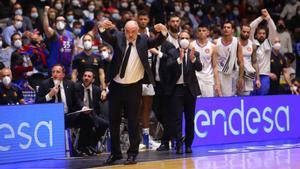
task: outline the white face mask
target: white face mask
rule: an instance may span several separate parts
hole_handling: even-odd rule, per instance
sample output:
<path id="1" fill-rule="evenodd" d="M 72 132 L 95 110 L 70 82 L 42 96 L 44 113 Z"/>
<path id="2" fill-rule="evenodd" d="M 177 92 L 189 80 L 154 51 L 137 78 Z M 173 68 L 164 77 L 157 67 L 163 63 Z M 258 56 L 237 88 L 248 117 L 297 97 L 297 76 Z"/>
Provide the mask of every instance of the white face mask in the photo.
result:
<path id="1" fill-rule="evenodd" d="M 201 17 L 202 15 L 203 17 L 203 13 L 202 10 L 199 10 L 197 13 L 197 15 Z"/>
<path id="2" fill-rule="evenodd" d="M 73 6 L 79 6 L 80 4 L 78 0 L 73 0 L 72 3 Z"/>
<path id="3" fill-rule="evenodd" d="M 38 18 L 38 13 L 36 12 L 32 13 L 31 12 L 31 17 L 34 18 Z"/>
<path id="4" fill-rule="evenodd" d="M 131 5 L 130 10 L 132 11 L 136 11 L 137 9 L 137 7 L 135 5 Z"/>
<path id="5" fill-rule="evenodd" d="M 185 12 L 190 12 L 190 7 L 189 6 L 185 6 L 184 9 Z"/>
<path id="6" fill-rule="evenodd" d="M 8 76 L 4 76 L 6 77 L 3 77 L 2 81 L 5 86 L 8 86 L 11 82 L 11 78 Z"/>
<path id="7" fill-rule="evenodd" d="M 109 55 L 108 51 L 103 51 L 102 53 L 103 59 L 107 59 L 109 56 Z"/>
<path id="8" fill-rule="evenodd" d="M 298 87 L 297 86 L 293 86 L 293 90 L 296 91 L 297 91 Z"/>
<path id="9" fill-rule="evenodd" d="M 88 8 L 89 11 L 92 12 L 94 11 L 95 7 L 94 5 L 89 5 Z"/>
<path id="10" fill-rule="evenodd" d="M 16 29 L 21 29 L 23 25 L 21 21 L 16 21 L 15 24 Z"/>
<path id="11" fill-rule="evenodd" d="M 22 47 L 22 41 L 21 40 L 17 40 L 14 42 L 14 46 L 19 49 L 20 48 Z"/>
<path id="12" fill-rule="evenodd" d="M 236 17 L 237 16 L 239 15 L 239 10 L 234 10 L 233 13 Z"/>
<path id="13" fill-rule="evenodd" d="M 58 10 L 62 9 L 62 4 L 61 3 L 57 3 L 56 5 L 55 3 L 55 8 Z"/>
<path id="14" fill-rule="evenodd" d="M 92 47 L 92 42 L 90 41 L 84 41 L 84 45 L 83 43 L 84 47 L 85 50 L 90 50 Z"/>
<path id="15" fill-rule="evenodd" d="M 179 6 L 175 6 L 174 8 L 176 12 L 180 12 L 181 8 Z"/>
<path id="16" fill-rule="evenodd" d="M 188 48 L 189 44 L 189 40 L 185 39 L 181 39 L 183 40 L 180 40 L 179 45 L 180 43 L 180 47 L 184 49 Z"/>
<path id="17" fill-rule="evenodd" d="M 54 85 L 56 86 L 60 85 L 61 81 L 59 80 L 54 80 Z"/>
<path id="18" fill-rule="evenodd" d="M 0 41 L 0 47 L 1 49 L 3 45 L 3 41 Z"/>
<path id="19" fill-rule="evenodd" d="M 15 11 L 15 15 L 22 15 L 23 13 L 22 9 L 18 9 Z"/>
<path id="20" fill-rule="evenodd" d="M 121 7 L 126 8 L 128 7 L 128 3 L 126 2 L 122 2 L 121 5 Z"/>
<path id="21" fill-rule="evenodd" d="M 280 50 L 281 46 L 282 45 L 278 42 L 276 42 L 275 44 L 274 42 L 273 48 L 276 50 Z"/>
<path id="22" fill-rule="evenodd" d="M 63 30 L 65 27 L 65 23 L 61 21 L 57 22 L 56 26 L 58 30 Z"/>

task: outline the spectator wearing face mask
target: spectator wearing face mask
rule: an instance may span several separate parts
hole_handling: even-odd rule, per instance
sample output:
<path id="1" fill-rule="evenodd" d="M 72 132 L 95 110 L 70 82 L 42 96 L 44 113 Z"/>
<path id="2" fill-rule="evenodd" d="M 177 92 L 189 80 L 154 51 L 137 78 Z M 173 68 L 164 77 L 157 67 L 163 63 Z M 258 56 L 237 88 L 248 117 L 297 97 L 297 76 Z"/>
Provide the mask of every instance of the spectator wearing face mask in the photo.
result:
<path id="1" fill-rule="evenodd" d="M 83 49 L 81 36 L 82 34 L 82 26 L 81 22 L 77 21 L 74 21 L 73 24 L 73 33 L 75 37 L 74 38 L 74 50 L 73 55 L 76 55 L 80 53 Z"/>
<path id="2" fill-rule="evenodd" d="M 109 72 L 110 63 L 112 59 L 113 55 L 112 57 L 112 50 L 111 46 L 105 43 L 104 43 L 100 45 L 99 48 L 100 53 L 103 64 L 104 70 L 104 72 Z M 108 82 L 108 76 L 106 76 L 105 81 L 107 84 Z"/>
<path id="3" fill-rule="evenodd" d="M 66 13 L 66 24 L 67 22 L 66 26 L 66 30 L 71 31 L 72 31 L 74 21 L 75 22 L 76 21 L 75 18 L 74 14 L 72 9 L 68 9 Z"/>
<path id="4" fill-rule="evenodd" d="M 96 7 L 95 5 L 95 1 L 91 0 L 93 1 L 89 1 L 87 5 L 86 10 L 83 10 L 83 14 L 86 21 L 93 21 L 95 18 L 95 11 Z"/>
<path id="5" fill-rule="evenodd" d="M 23 86 L 27 81 L 28 77 L 32 75 L 32 73 L 28 73 L 33 70 L 33 67 L 32 62 L 30 56 L 23 46 L 19 39 L 14 42 L 14 44 L 17 49 L 12 53 L 11 58 L 11 63 L 10 67 L 12 71 L 13 77 L 12 81 L 22 88 Z"/>
<path id="6" fill-rule="evenodd" d="M 23 17 L 22 25 L 20 29 L 22 31 L 31 31 L 33 30 L 31 21 L 29 17 L 24 15 L 25 13 L 25 11 L 23 9 L 21 4 L 19 3 L 15 3 L 13 6 L 12 12 L 13 12 L 12 16 L 19 15 Z M 13 20 L 10 20 L 8 23 L 8 25 L 10 25 L 14 24 Z"/>
<path id="7" fill-rule="evenodd" d="M 11 37 L 11 39 L 12 45 L 2 49 L 1 52 L 1 62 L 3 62 L 5 66 L 6 67 L 10 67 L 11 65 L 11 57 L 12 53 L 18 49 L 20 49 L 22 46 L 22 41 L 21 37 L 22 38 L 20 34 L 18 33 L 14 33 Z M 2 42 L 4 45 L 3 41 Z"/>
<path id="8" fill-rule="evenodd" d="M 39 15 L 37 7 L 33 6 L 32 6 L 30 10 L 30 18 L 32 25 L 34 31 L 37 32 L 41 33 L 41 34 L 43 33 L 43 29 L 41 20 L 40 19 L 40 15 Z"/>
<path id="9" fill-rule="evenodd" d="M 55 0 L 54 4 L 53 2 L 53 6 L 57 11 L 58 15 L 63 15 L 64 13 L 64 4 L 62 0 Z"/>
<path id="10" fill-rule="evenodd" d="M 2 81 L 0 84 L 0 105 L 8 105 L 23 104 L 25 103 L 21 89 L 13 83 L 12 82 L 12 73 L 10 69 L 8 68 L 3 68 L 1 71 L 2 77 Z"/>
<path id="11" fill-rule="evenodd" d="M 281 43 L 281 47 L 280 50 L 282 54 L 289 53 L 293 52 L 291 36 L 287 29 L 286 28 L 285 23 L 283 19 L 279 19 L 277 22 L 277 32 Z"/>
<path id="12" fill-rule="evenodd" d="M 15 15 L 13 18 L 13 25 L 9 26 L 8 26 L 3 30 L 2 35 L 4 38 L 4 43 L 7 45 L 11 45 L 11 36 L 16 32 L 20 34 L 22 37 L 22 34 L 20 30 L 21 30 L 23 23 L 23 17 L 20 15 Z"/>
<path id="13" fill-rule="evenodd" d="M 296 77 L 296 78 L 292 80 L 293 86 L 295 93 L 293 93 L 299 95 L 300 93 L 300 78 L 298 77 Z"/>
<path id="14" fill-rule="evenodd" d="M 283 93 L 281 89 L 280 88 L 280 75 L 283 74 L 285 80 L 288 85 L 289 85 L 291 92 L 295 92 L 293 90 L 293 86 L 291 82 L 288 70 L 288 66 L 287 63 L 285 59 L 280 51 L 281 45 L 279 38 L 275 38 L 271 55 L 271 72 L 269 73 L 270 81 L 270 88 L 269 93 L 270 95 L 281 94 Z"/>
<path id="15" fill-rule="evenodd" d="M 58 63 L 63 65 L 65 67 L 66 73 L 67 76 L 71 74 L 71 62 L 73 54 L 74 46 L 74 37 L 71 31 L 66 30 L 66 21 L 64 17 L 60 16 L 56 17 L 55 24 L 55 28 L 52 28 L 49 24 L 48 16 L 49 6 L 46 6 L 45 8 L 43 20 L 43 26 L 49 45 L 50 56 L 48 62 L 48 67 L 51 69 L 54 65 Z"/>

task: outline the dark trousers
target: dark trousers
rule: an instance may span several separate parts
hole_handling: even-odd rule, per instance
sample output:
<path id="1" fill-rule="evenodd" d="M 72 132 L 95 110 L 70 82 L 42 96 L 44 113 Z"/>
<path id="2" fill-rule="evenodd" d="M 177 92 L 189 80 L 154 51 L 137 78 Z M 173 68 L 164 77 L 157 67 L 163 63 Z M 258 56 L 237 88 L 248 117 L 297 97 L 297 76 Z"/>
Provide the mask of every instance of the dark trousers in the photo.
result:
<path id="1" fill-rule="evenodd" d="M 176 85 L 174 92 L 170 100 L 170 107 L 172 111 L 175 115 L 176 119 L 174 124 L 175 124 L 174 128 L 175 128 L 177 144 L 180 143 L 182 136 L 182 121 L 183 113 L 184 111 L 185 125 L 185 145 L 187 146 L 191 146 L 193 142 L 194 136 L 194 119 L 195 109 L 196 97 L 192 95 L 190 91 L 187 86 L 181 85 Z"/>
<path id="2" fill-rule="evenodd" d="M 156 82 L 155 93 L 155 94 L 153 102 L 153 110 L 155 113 L 157 120 L 162 124 L 164 131 L 161 139 L 161 143 L 166 144 L 174 135 L 172 137 L 171 133 L 172 134 L 170 130 L 171 125 L 174 121 L 170 120 L 172 119 L 172 115 L 171 112 L 168 108 L 169 108 L 169 104 L 170 96 L 164 94 L 163 88 L 159 82 Z"/>
<path id="3" fill-rule="evenodd" d="M 80 128 L 78 144 L 78 148 L 81 148 L 89 146 L 96 146 L 99 140 L 104 134 L 106 130 L 108 127 L 108 121 L 100 117 L 96 114 L 96 113 L 92 112 L 89 114 L 80 113 L 71 115 L 66 115 L 66 128 Z"/>
<path id="4" fill-rule="evenodd" d="M 128 124 L 129 136 L 130 146 L 127 152 L 128 156 L 136 156 L 138 153 L 140 140 L 139 131 L 138 129 L 139 125 L 138 115 L 140 103 L 142 95 L 142 82 L 133 83 L 135 84 L 123 85 L 112 81 L 109 87 L 110 92 L 109 101 L 109 122 L 110 122 L 109 126 L 111 134 L 111 153 L 114 155 L 121 155 L 120 142 L 120 125 L 122 117 L 123 110 L 128 120 Z"/>

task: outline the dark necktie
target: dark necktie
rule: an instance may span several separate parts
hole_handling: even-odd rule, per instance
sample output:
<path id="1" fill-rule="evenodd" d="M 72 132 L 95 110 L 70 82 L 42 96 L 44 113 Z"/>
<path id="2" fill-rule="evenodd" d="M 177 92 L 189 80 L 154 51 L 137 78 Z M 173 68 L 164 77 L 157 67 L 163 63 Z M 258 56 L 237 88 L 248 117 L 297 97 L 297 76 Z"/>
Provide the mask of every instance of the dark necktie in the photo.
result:
<path id="1" fill-rule="evenodd" d="M 60 85 L 58 85 L 58 89 L 57 98 L 58 103 L 61 103 L 62 101 L 61 94 Z"/>
<path id="2" fill-rule="evenodd" d="M 92 108 L 92 101 L 90 91 L 90 89 L 86 89 L 88 96 L 88 100 L 89 108 Z"/>
<path id="3" fill-rule="evenodd" d="M 183 63 L 183 73 L 182 71 L 183 75 L 184 83 L 187 83 L 187 77 L 186 79 L 187 75 L 186 77 L 187 73 L 187 60 L 186 51 L 184 52 Z"/>
<path id="4" fill-rule="evenodd" d="M 132 45 L 131 41 L 128 45 L 129 45 L 127 50 L 125 54 L 125 56 L 123 60 L 123 62 L 121 68 L 120 74 L 120 78 L 124 78 L 126 69 L 130 54 Z"/>

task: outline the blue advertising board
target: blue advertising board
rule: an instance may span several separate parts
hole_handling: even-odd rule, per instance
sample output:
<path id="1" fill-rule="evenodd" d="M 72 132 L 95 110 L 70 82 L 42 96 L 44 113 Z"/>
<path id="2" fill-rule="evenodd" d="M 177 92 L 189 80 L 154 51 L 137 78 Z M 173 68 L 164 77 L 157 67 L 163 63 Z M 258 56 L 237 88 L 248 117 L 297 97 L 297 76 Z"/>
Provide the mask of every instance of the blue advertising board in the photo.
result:
<path id="1" fill-rule="evenodd" d="M 280 95 L 276 96 L 266 96 L 244 97 L 234 97 L 212 98 L 198 98 L 197 100 L 195 114 L 195 138 L 193 144 L 195 146 L 218 144 L 235 143 L 242 142 L 261 141 L 281 139 L 287 139 L 300 138 L 300 96 L 292 95 Z"/>
<path id="2" fill-rule="evenodd" d="M 65 157 L 64 124 L 64 117 L 63 104 L 36 104 L 34 105 L 27 105 L 5 106 L 0 106 L 0 164 L 12 162 L 24 161 Z"/>

